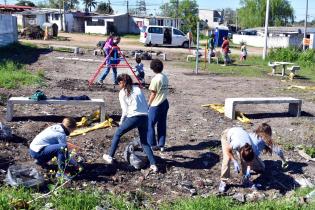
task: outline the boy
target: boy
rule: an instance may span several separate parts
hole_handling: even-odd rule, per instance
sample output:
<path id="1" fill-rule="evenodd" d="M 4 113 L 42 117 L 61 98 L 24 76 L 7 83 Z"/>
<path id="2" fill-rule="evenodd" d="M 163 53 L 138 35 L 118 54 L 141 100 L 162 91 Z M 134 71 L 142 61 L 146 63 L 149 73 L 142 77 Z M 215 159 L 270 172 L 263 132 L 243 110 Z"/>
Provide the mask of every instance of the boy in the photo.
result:
<path id="1" fill-rule="evenodd" d="M 145 82 L 144 78 L 145 76 L 144 70 L 144 66 L 141 62 L 141 58 L 140 57 L 136 57 L 136 61 L 137 65 L 135 67 L 135 72 L 137 77 L 143 85 Z"/>

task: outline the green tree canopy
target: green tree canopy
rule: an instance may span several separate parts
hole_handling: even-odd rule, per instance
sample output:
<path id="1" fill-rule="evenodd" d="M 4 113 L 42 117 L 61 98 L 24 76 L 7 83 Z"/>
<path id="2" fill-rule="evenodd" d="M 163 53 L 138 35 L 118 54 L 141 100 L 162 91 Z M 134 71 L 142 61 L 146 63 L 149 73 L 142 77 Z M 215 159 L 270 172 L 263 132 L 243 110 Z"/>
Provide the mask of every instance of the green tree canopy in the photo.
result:
<path id="1" fill-rule="evenodd" d="M 197 0 L 181 0 L 183 1 L 170 0 L 170 2 L 164 4 L 160 7 L 161 11 L 161 15 L 169 17 L 178 18 L 182 20 L 183 25 L 181 27 L 181 31 L 182 29 L 185 33 L 191 30 L 194 34 L 196 33 L 197 21 L 199 20 L 198 15 L 198 5 L 196 1 Z M 178 1 L 178 6 L 177 4 Z"/>
<path id="2" fill-rule="evenodd" d="M 92 11 L 92 7 L 95 8 L 97 4 L 96 0 L 83 0 L 83 2 L 85 6 L 86 10 L 88 7 L 90 12 Z"/>
<path id="3" fill-rule="evenodd" d="M 26 6 L 35 7 L 35 4 L 33 2 L 26 0 L 21 0 L 17 3 L 16 4 L 16 5 L 21 6 Z"/>
<path id="4" fill-rule="evenodd" d="M 241 7 L 238 11 L 238 19 L 241 27 L 247 28 L 252 27 L 259 27 L 264 26 L 265 19 L 266 5 L 266 0 L 241 0 Z M 287 0 L 270 0 L 269 26 L 284 26 L 290 23 L 294 22 L 294 11 L 289 1 Z"/>
<path id="5" fill-rule="evenodd" d="M 101 2 L 98 6 L 96 11 L 101 14 L 113 14 L 114 10 L 112 8 L 109 3 Z"/>

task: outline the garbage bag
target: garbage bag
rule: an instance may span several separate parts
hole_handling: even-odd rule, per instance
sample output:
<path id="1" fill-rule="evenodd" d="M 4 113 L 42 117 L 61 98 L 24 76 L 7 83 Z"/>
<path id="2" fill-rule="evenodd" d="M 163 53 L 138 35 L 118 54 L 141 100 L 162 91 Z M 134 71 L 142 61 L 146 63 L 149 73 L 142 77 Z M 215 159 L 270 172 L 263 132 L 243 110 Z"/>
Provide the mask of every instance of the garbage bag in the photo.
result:
<path id="1" fill-rule="evenodd" d="M 127 145 L 124 151 L 124 159 L 132 166 L 136 169 L 140 169 L 144 168 L 147 164 L 148 163 L 148 159 L 141 146 L 140 139 L 138 138 L 136 139 L 135 139 Z"/>
<path id="2" fill-rule="evenodd" d="M 12 132 L 11 128 L 7 126 L 0 122 L 0 139 L 8 139 L 12 138 Z"/>
<path id="3" fill-rule="evenodd" d="M 9 166 L 5 180 L 5 182 L 11 186 L 23 186 L 27 187 L 38 186 L 44 183 L 44 178 L 38 171 L 34 166 L 27 165 L 23 165 L 15 164 L 17 165 L 13 165 Z"/>

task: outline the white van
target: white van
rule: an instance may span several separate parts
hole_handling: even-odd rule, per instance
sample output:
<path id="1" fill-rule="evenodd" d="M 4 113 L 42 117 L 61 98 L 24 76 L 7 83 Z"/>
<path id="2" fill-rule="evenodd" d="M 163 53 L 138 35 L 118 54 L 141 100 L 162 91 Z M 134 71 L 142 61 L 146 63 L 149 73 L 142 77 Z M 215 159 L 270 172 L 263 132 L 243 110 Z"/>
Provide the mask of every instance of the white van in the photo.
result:
<path id="1" fill-rule="evenodd" d="M 162 26 L 151 25 L 147 26 L 143 26 L 141 29 L 140 38 L 140 42 L 145 44 L 147 46 L 153 45 L 174 46 L 180 46 L 186 48 L 190 47 L 189 46 L 189 41 L 188 39 L 183 32 L 173 27 L 167 26 Z"/>

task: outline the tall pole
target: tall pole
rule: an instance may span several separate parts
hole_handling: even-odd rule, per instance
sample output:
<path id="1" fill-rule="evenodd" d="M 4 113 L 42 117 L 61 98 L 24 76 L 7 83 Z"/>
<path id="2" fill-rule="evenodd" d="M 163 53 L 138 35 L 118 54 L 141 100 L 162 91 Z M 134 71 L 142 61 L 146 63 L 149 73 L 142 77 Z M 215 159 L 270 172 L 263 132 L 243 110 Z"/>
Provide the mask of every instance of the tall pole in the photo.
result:
<path id="1" fill-rule="evenodd" d="M 60 30 L 63 31 L 63 27 L 62 14 L 61 7 L 62 9 L 61 2 L 63 0 L 59 0 L 59 8 L 60 22 Z"/>
<path id="2" fill-rule="evenodd" d="M 304 35 L 303 46 L 303 50 L 307 49 L 306 48 L 305 41 L 304 40 L 306 39 L 307 35 L 307 25 L 308 11 L 308 0 L 306 0 L 306 11 L 305 16 L 304 31 Z"/>
<path id="3" fill-rule="evenodd" d="M 196 43 L 197 41 L 196 46 L 196 61 L 195 70 L 195 74 L 198 74 L 198 69 L 199 55 L 199 20 L 197 23 L 197 38 Z"/>
<path id="4" fill-rule="evenodd" d="M 128 0 L 126 0 L 127 12 L 128 15 L 129 13 L 129 4 Z"/>
<path id="5" fill-rule="evenodd" d="M 267 0 L 266 9 L 265 25 L 265 32 L 264 36 L 265 34 L 264 41 L 263 55 L 263 59 L 264 61 L 267 55 L 267 46 L 268 30 L 269 14 L 269 0 Z"/>

